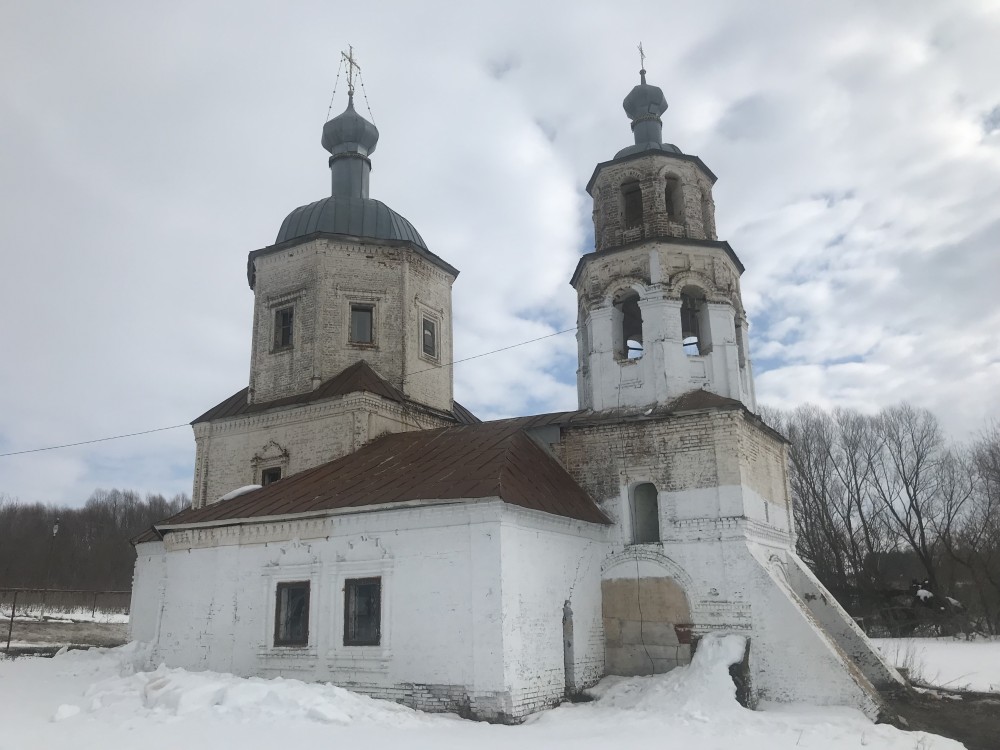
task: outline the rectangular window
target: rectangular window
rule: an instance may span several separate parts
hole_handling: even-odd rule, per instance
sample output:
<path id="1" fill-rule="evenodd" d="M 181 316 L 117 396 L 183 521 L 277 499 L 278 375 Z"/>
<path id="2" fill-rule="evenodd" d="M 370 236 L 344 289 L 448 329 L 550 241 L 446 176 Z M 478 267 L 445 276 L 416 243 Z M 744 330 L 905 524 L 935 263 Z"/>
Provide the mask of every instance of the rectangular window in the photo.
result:
<path id="1" fill-rule="evenodd" d="M 305 581 L 277 583 L 276 598 L 274 646 L 308 646 L 308 630 L 310 583 Z"/>
<path id="2" fill-rule="evenodd" d="M 422 318 L 422 350 L 425 355 L 432 357 L 437 357 L 436 321 L 426 318 Z"/>
<path id="3" fill-rule="evenodd" d="M 381 577 L 350 579 L 345 580 L 345 613 L 344 646 L 362 646 L 379 645 L 381 632 Z"/>
<path id="4" fill-rule="evenodd" d="M 280 480 L 282 475 L 282 471 L 281 467 L 271 467 L 262 470 L 261 475 L 261 485 L 266 486 L 271 483 Z"/>
<path id="5" fill-rule="evenodd" d="M 274 349 L 290 348 L 293 343 L 293 307 L 287 307 L 276 310 L 275 314 L 274 337 Z"/>
<path id="6" fill-rule="evenodd" d="M 350 342 L 369 344 L 373 343 L 373 319 L 374 307 L 370 305 L 351 305 L 350 332 Z"/>

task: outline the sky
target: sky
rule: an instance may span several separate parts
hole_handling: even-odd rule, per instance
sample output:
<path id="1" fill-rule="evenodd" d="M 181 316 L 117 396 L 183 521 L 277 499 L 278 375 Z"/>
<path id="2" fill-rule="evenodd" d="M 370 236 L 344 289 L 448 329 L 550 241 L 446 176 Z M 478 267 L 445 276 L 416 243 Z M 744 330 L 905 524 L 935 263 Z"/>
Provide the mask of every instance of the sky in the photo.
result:
<path id="1" fill-rule="evenodd" d="M 345 108 L 347 84 L 337 71 L 341 52 L 352 44 L 363 71 L 358 110 L 374 119 L 382 135 L 372 159 L 371 194 L 411 220 L 432 251 L 462 271 L 453 288 L 455 356 L 460 359 L 575 327 L 575 294 L 568 281 L 580 255 L 594 248 L 587 183 L 595 165 L 633 141 L 621 101 L 638 79 L 640 41 L 647 55 L 648 80 L 665 91 L 664 140 L 700 157 L 716 175 L 717 227 L 747 267 L 742 282 L 759 401 L 785 409 L 806 402 L 871 410 L 904 400 L 933 411 L 953 440 L 969 440 L 1000 410 L 1000 2 L 852 2 L 505 2 L 65 2 L 0 0 L 0 306 L 5 320 L 0 367 L 0 454 L 185 424 L 248 383 L 252 294 L 245 275 L 246 253 L 272 244 L 287 212 L 330 194 L 327 154 L 319 145 L 322 123 Z M 190 492 L 195 444 L 189 426 L 84 446 L 0 457 L 0 496 L 78 506 L 99 486 L 163 493 Z M 484 419 L 576 408 L 576 346 L 573 332 L 454 366 L 456 398 Z"/>

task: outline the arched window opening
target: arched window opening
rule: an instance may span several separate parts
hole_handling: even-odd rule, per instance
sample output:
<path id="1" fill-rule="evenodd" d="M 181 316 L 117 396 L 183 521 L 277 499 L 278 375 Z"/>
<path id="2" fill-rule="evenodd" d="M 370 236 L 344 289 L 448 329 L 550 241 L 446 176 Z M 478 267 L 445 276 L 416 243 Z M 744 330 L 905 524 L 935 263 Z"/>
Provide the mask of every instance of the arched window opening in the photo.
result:
<path id="1" fill-rule="evenodd" d="M 622 184 L 621 190 L 623 199 L 624 224 L 625 228 L 630 228 L 641 226 L 643 221 L 643 208 L 642 193 L 639 181 L 633 180 Z"/>
<path id="2" fill-rule="evenodd" d="M 633 544 L 639 544 L 656 543 L 660 541 L 658 494 L 655 486 L 651 483 L 643 483 L 636 486 L 632 493 L 632 502 Z"/>
<path id="3" fill-rule="evenodd" d="M 704 292 L 696 287 L 686 287 L 681 294 L 681 324 L 684 353 L 690 356 L 705 355 L 711 351 L 708 309 Z"/>
<path id="4" fill-rule="evenodd" d="M 666 177 L 665 198 L 666 213 L 669 221 L 676 223 L 684 223 L 684 206 L 682 189 L 679 179 L 675 176 L 670 176 Z"/>
<path id="5" fill-rule="evenodd" d="M 616 356 L 620 359 L 637 359 L 642 357 L 644 352 L 643 343 L 643 323 L 638 293 L 633 290 L 627 290 L 616 295 L 614 305 L 616 313 L 614 317 L 615 333 L 615 346 Z"/>

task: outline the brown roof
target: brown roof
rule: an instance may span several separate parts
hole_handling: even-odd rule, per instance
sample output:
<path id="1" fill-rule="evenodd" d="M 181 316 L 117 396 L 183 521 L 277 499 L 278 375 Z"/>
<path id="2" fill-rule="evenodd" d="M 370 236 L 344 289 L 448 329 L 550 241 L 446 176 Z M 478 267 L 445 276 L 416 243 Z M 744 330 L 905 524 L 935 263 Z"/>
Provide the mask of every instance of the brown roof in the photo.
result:
<path id="1" fill-rule="evenodd" d="M 253 404 L 248 403 L 248 388 L 242 389 L 195 419 L 194 424 L 259 412 L 286 406 L 295 406 L 329 398 L 343 396 L 357 392 L 369 392 L 399 403 L 408 401 L 402 392 L 383 378 L 364 360 L 360 360 L 326 381 L 312 391 L 284 398 Z M 471 424 L 481 421 L 464 407 L 453 401 L 452 417 L 461 424 Z"/>
<path id="2" fill-rule="evenodd" d="M 502 421 L 386 435 L 351 454 L 226 501 L 184 511 L 156 525 L 162 531 L 176 525 L 203 524 L 353 508 L 359 509 L 402 502 L 472 499 L 498 497 L 509 504 L 594 523 L 606 524 L 610 522 L 594 501 L 553 458 L 516 424 L 517 420 Z M 136 541 L 147 541 L 147 534 Z"/>

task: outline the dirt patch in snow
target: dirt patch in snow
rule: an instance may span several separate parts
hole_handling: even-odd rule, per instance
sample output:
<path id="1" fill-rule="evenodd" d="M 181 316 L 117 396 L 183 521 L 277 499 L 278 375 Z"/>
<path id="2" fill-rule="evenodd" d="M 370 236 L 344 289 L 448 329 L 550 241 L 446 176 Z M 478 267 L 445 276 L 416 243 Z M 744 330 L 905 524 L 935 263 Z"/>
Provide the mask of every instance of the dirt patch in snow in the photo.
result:
<path id="1" fill-rule="evenodd" d="M 907 730 L 919 730 L 944 736 L 964 743 L 968 750 L 996 750 L 1000 733 L 1000 696 L 994 693 L 959 692 L 936 689 L 930 690 L 909 689 L 886 697 L 888 706 L 894 717 L 885 719 L 885 723 Z"/>
<path id="2" fill-rule="evenodd" d="M 119 646 L 127 642 L 128 623 L 71 622 L 54 620 L 14 620 L 11 644 L 68 645 L 83 645 L 107 647 Z M 3 622 L 0 626 L 0 651 L 5 646 L 8 622 Z"/>

